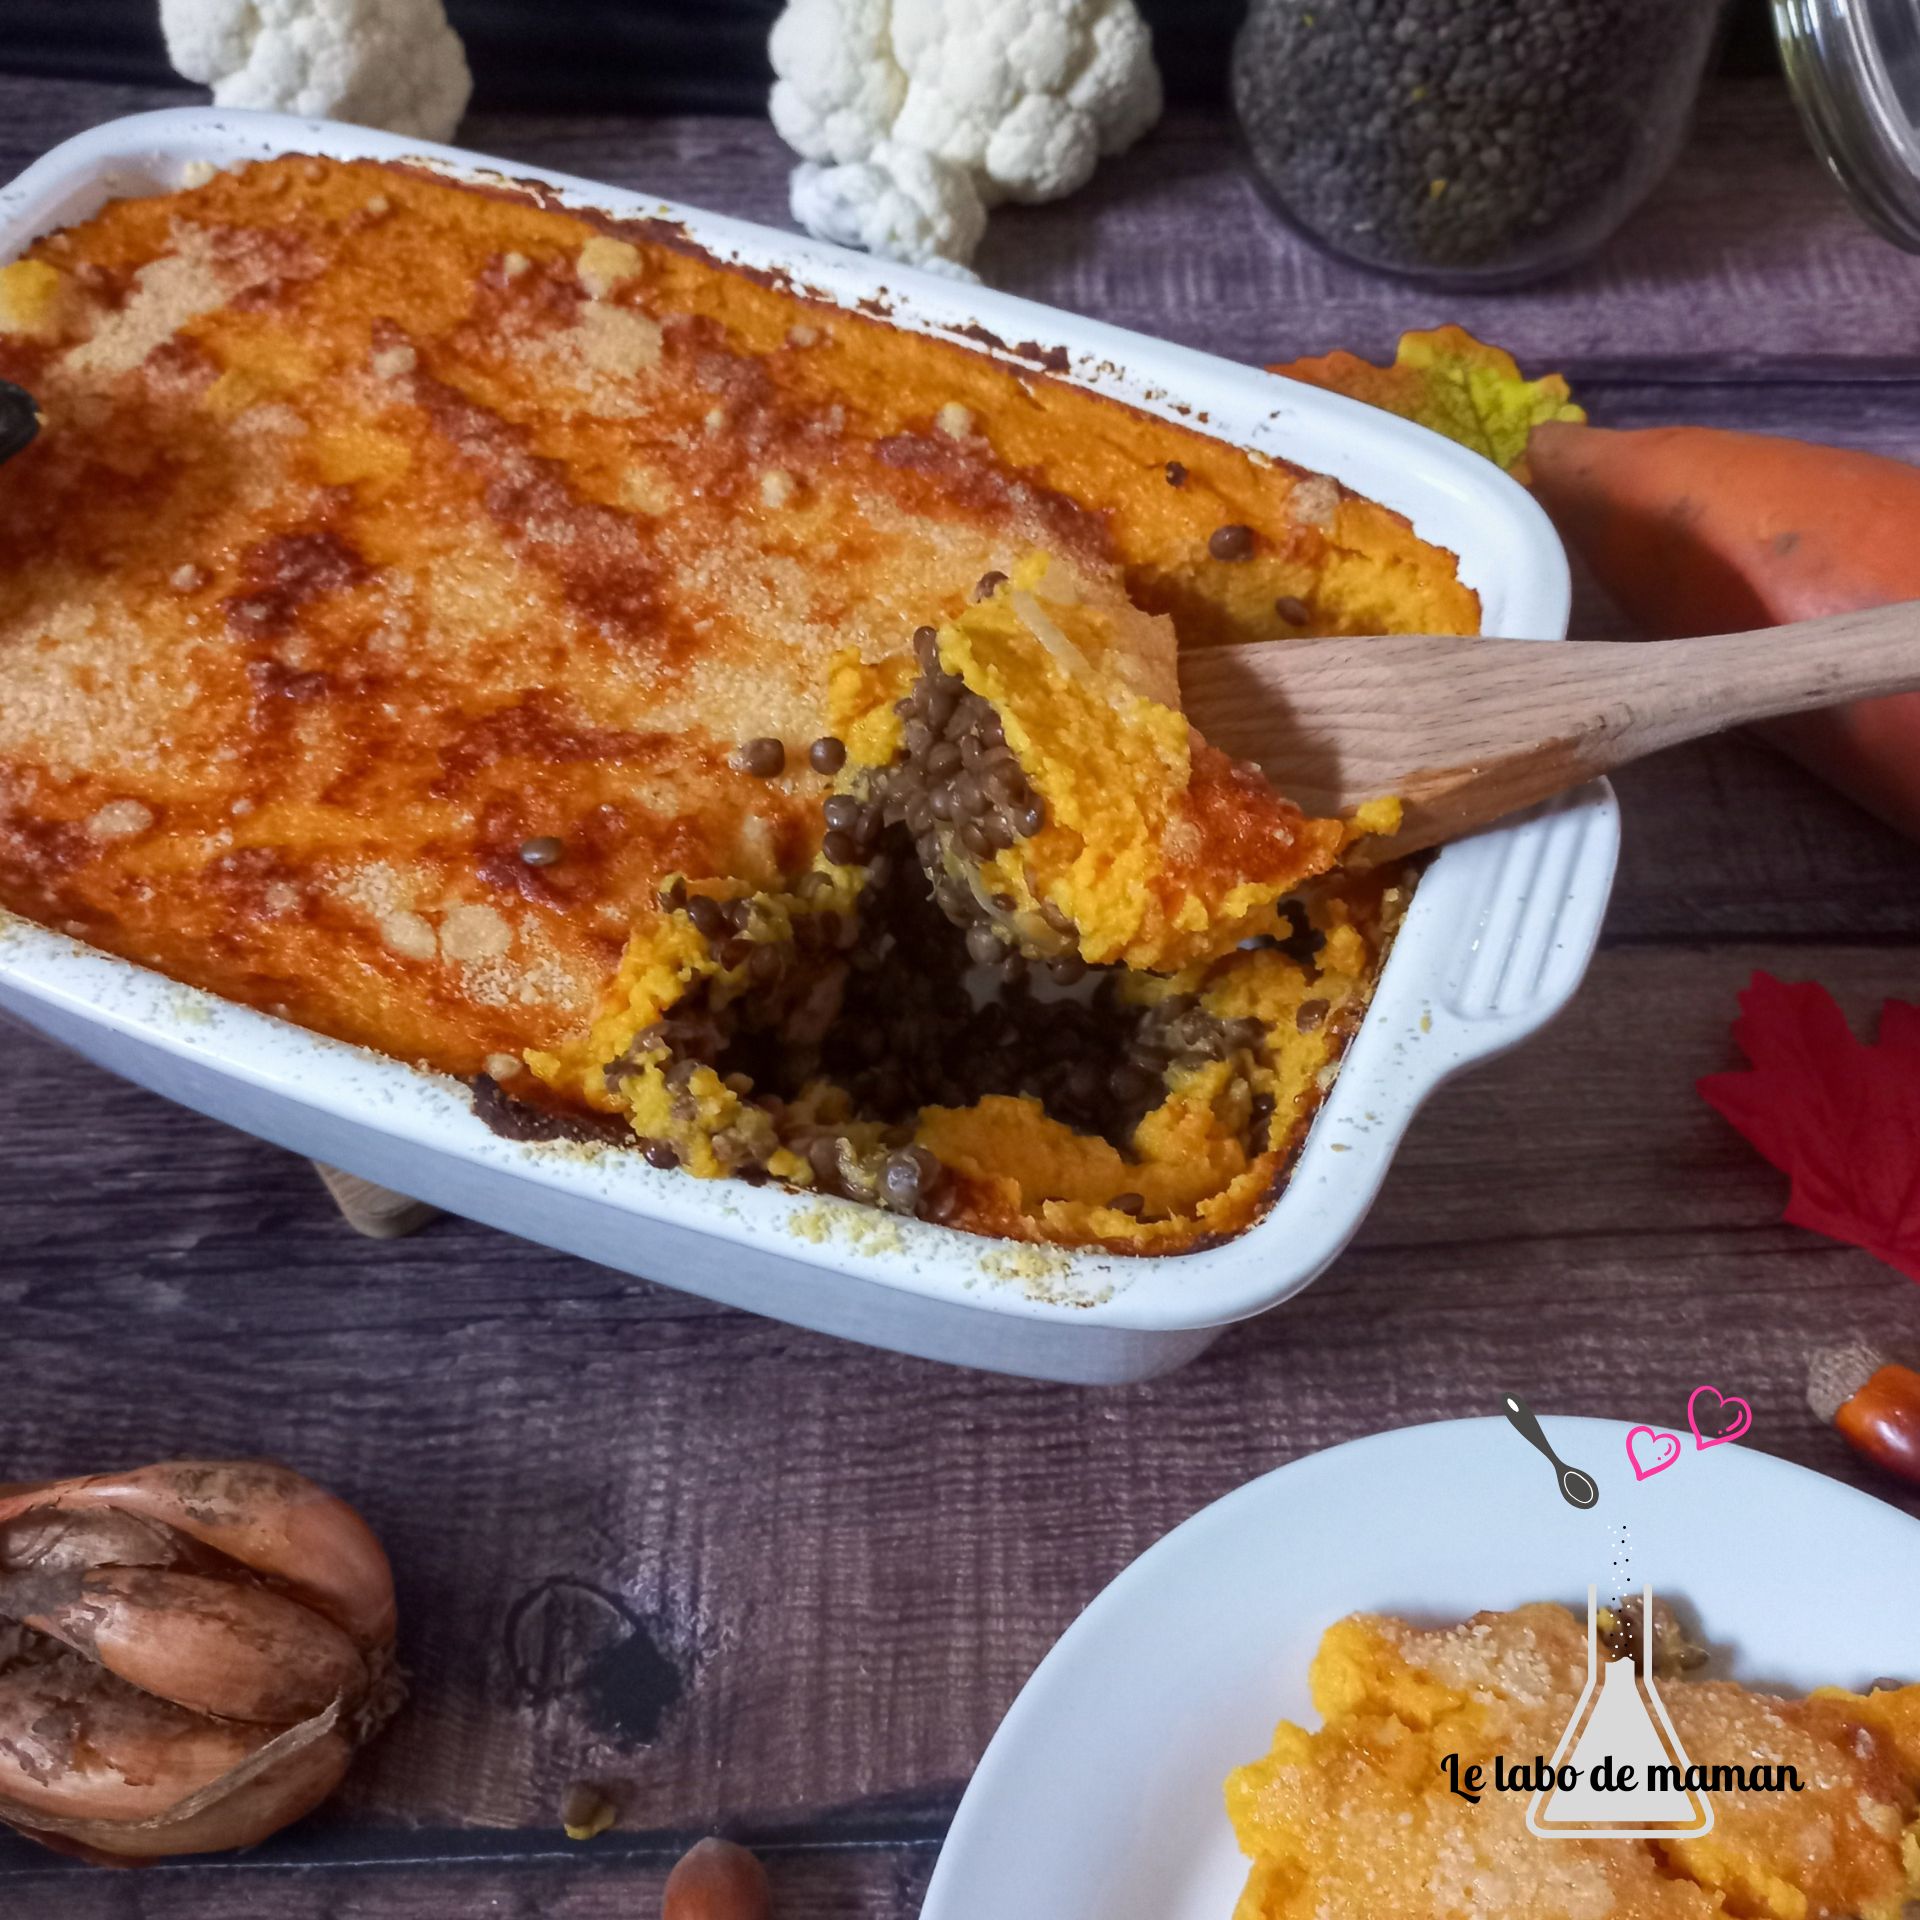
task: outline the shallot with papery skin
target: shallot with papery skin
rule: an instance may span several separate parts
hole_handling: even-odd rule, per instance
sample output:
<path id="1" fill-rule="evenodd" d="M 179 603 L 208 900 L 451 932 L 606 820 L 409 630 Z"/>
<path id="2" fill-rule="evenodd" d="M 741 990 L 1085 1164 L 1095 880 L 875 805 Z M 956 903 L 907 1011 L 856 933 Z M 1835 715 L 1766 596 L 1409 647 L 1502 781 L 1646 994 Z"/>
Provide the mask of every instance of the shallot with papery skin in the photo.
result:
<path id="1" fill-rule="evenodd" d="M 0 1821 L 59 1850 L 115 1865 L 251 1845 L 315 1808 L 337 1786 L 354 1752 L 392 1713 L 402 1694 L 393 1665 L 394 1605 L 390 1567 L 377 1540 L 352 1508 L 287 1468 L 265 1462 L 169 1462 L 123 1474 L 0 1487 Z"/>

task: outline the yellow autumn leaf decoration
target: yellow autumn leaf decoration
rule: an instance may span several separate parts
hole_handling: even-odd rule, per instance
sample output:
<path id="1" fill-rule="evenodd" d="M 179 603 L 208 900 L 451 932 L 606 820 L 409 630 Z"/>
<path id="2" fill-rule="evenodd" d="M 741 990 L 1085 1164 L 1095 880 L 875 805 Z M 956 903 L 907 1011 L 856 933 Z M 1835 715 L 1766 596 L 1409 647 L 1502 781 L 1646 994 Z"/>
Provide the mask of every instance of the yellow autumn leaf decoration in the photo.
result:
<path id="1" fill-rule="evenodd" d="M 1523 482 L 1527 479 L 1524 454 L 1532 427 L 1547 421 L 1585 422 L 1586 412 L 1572 402 L 1566 380 L 1556 373 L 1528 381 L 1509 352 L 1480 341 L 1457 325 L 1403 334 L 1391 366 L 1378 366 L 1343 350 L 1268 368 L 1271 372 L 1352 397 L 1423 425 L 1490 459 Z"/>

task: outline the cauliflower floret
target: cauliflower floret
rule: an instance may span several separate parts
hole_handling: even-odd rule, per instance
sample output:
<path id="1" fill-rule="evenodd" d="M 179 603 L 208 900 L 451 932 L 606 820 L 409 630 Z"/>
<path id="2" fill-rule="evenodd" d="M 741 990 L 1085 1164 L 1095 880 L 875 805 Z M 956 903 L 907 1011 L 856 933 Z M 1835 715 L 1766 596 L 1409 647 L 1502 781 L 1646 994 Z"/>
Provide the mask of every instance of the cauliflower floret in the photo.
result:
<path id="1" fill-rule="evenodd" d="M 816 236 L 964 278 L 974 278 L 966 266 L 984 231 L 987 214 L 965 170 L 952 166 L 917 148 L 882 140 L 865 160 L 827 168 L 804 162 L 791 177 L 791 207 L 795 220 Z"/>
<path id="2" fill-rule="evenodd" d="M 1119 152 L 1157 119 L 1162 96 L 1147 29 L 1132 0 L 1057 0 L 1041 6 L 1014 0 L 894 0 L 894 54 L 908 78 L 907 93 L 892 134 L 971 170 L 984 200 L 1038 201 L 1061 197 L 1086 183 L 1100 155 Z"/>
<path id="3" fill-rule="evenodd" d="M 1159 119 L 1164 103 L 1160 75 L 1153 59 L 1149 28 L 1134 6 L 1109 4 L 1099 10 L 1088 28 L 1093 48 L 1066 90 L 1067 105 L 1094 118 L 1102 158 L 1119 154 L 1145 135 Z"/>
<path id="4" fill-rule="evenodd" d="M 794 182 L 794 216 L 816 234 L 843 241 L 855 230 L 872 230 L 871 249 L 924 264 L 928 246 L 956 261 L 971 255 L 972 215 L 948 221 L 925 210 L 950 204 L 953 191 L 878 155 L 916 151 L 967 179 L 978 206 L 1059 198 L 1086 183 L 1101 156 L 1119 152 L 1145 132 L 1161 111 L 1161 88 L 1147 29 L 1133 0 L 792 0 L 774 30 L 770 51 L 777 76 L 771 109 L 776 129 L 809 160 L 834 160 L 845 179 L 825 183 L 817 172 Z M 950 242 L 936 237 L 948 225 L 960 237 Z"/>
<path id="5" fill-rule="evenodd" d="M 271 109 L 355 122 L 421 138 L 445 141 L 454 132 L 470 98 L 471 80 L 461 41 L 448 22 L 442 0 L 161 0 L 161 21 L 170 60 L 183 77 L 212 86 L 217 105 Z"/>
<path id="6" fill-rule="evenodd" d="M 789 145 L 811 162 L 840 163 L 865 159 L 898 112 L 906 89 L 906 79 L 893 57 L 889 31 L 892 0 L 793 0 L 774 24 L 768 52 L 777 77 L 769 102 L 773 125 Z"/>

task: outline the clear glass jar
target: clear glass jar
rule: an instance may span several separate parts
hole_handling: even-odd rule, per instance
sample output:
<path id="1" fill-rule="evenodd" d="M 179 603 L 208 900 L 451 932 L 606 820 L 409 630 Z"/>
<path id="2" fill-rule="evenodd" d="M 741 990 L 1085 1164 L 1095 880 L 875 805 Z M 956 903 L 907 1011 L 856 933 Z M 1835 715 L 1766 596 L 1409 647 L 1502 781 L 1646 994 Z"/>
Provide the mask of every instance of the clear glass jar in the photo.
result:
<path id="1" fill-rule="evenodd" d="M 1815 148 L 1862 214 L 1887 238 L 1910 251 L 1920 252 L 1920 5 L 1914 0 L 1774 0 L 1772 9 L 1785 68 Z"/>
<path id="2" fill-rule="evenodd" d="M 1310 238 L 1363 265 L 1461 286 L 1513 284 L 1559 271 L 1596 250 L 1640 203 L 1673 161 L 1685 136 L 1699 83 L 1717 41 L 1722 0 L 1253 0 L 1234 49 L 1232 83 L 1235 108 L 1255 177 L 1276 209 Z"/>

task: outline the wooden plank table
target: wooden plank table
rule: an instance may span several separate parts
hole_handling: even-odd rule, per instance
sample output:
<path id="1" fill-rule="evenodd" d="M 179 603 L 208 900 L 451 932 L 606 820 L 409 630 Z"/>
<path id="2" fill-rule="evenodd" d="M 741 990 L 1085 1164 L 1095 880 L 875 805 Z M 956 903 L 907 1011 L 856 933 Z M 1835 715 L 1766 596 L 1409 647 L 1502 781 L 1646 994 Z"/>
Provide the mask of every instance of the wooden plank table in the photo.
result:
<path id="1" fill-rule="evenodd" d="M 1841 1337 L 1895 1347 L 1920 1340 L 1920 1294 L 1870 1257 L 1778 1224 L 1784 1185 L 1699 1101 L 1693 1079 L 1730 1063 L 1735 994 L 1756 967 L 1827 982 L 1856 1021 L 1920 987 L 1920 853 L 1756 746 L 1731 740 L 1673 753 L 1622 778 L 1627 848 L 1605 946 L 1573 1011 L 1542 1040 L 1440 1095 L 1419 1119 L 1359 1243 L 1313 1290 L 1161 1382 L 1090 1392 L 946 1370 L 750 1319 L 451 1219 L 400 1243 L 355 1239 L 305 1164 L 76 1064 L 36 1038 L 0 1031 L 0 1478 L 27 1478 L 181 1454 L 282 1456 L 358 1503 L 394 1554 L 414 1701 L 329 1810 L 244 1860 L 109 1876 L 0 1840 L 0 1913 L 77 1920 L 651 1914 L 666 1865 L 693 1836 L 720 1825 L 765 1849 L 786 1918 L 912 1915 L 967 1773 L 1029 1670 L 1098 1588 L 1167 1528 L 1251 1475 L 1380 1426 L 1488 1412 L 1511 1390 L 1545 1410 L 1676 1421 L 1702 1378 L 1753 1400 L 1753 1444 L 1863 1485 L 1862 1470 L 1802 1402 L 1810 1350 Z M 1920 458 L 1920 266 L 1859 227 L 1817 169 L 1777 88 L 1753 81 L 1714 92 L 1681 168 L 1600 262 L 1550 287 L 1497 297 L 1445 296 L 1348 272 L 1296 242 L 1262 210 L 1219 124 L 1172 123 L 1067 206 L 999 214 L 981 264 L 996 285 L 1249 360 L 1342 346 L 1384 354 L 1402 328 L 1458 318 L 1540 366 L 1562 366 L 1602 422 L 1689 420 L 1797 433 Z M 470 145 L 765 220 L 783 219 L 785 154 L 759 123 L 474 116 Z M 184 96 L 0 79 L 0 175 L 100 118 Z M 580 1775 L 619 1782 L 620 1828 L 583 1848 L 559 1834 L 559 1796 Z M 1618 630 L 1583 586 L 1579 630 Z"/>

